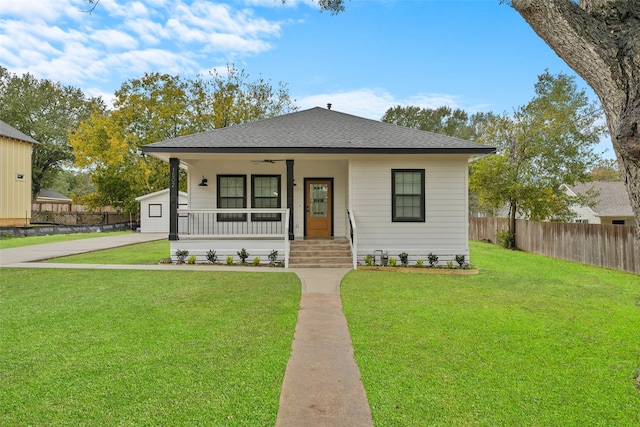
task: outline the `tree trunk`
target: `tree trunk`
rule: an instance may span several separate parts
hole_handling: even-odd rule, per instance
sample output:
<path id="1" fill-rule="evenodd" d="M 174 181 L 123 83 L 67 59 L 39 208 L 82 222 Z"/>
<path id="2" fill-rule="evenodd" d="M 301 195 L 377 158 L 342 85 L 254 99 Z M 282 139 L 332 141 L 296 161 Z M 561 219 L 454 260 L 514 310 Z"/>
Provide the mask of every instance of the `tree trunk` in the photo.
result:
<path id="1" fill-rule="evenodd" d="M 633 0 L 579 0 L 577 4 L 572 0 L 512 0 L 511 4 L 547 44 L 575 71 L 592 87 L 602 103 L 613 145 L 634 213 L 636 225 L 636 248 L 640 254 L 640 2 Z"/>
<path id="2" fill-rule="evenodd" d="M 510 199 L 509 219 L 509 223 L 508 228 L 509 234 L 508 249 L 517 249 L 516 240 L 516 223 L 517 207 L 517 203 L 515 199 Z"/>

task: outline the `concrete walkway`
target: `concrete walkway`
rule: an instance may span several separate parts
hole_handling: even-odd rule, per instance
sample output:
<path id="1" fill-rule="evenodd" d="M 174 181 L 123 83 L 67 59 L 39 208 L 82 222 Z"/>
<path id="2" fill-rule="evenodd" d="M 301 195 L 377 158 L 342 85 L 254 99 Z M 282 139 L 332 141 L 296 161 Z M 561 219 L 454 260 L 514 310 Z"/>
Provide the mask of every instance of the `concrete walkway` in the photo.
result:
<path id="1" fill-rule="evenodd" d="M 360 378 L 360 372 L 353 356 L 353 348 L 342 307 L 339 291 L 341 279 L 350 269 L 294 269 L 302 282 L 302 296 L 291 356 L 287 366 L 281 393 L 279 410 L 276 427 L 312 427 L 316 426 L 347 427 L 372 427 L 373 423 L 365 391 Z"/>
<path id="2" fill-rule="evenodd" d="M 290 269 L 266 268 L 260 272 L 295 272 L 302 282 L 302 295 L 291 355 L 284 376 L 276 427 L 348 427 L 373 427 L 373 421 L 358 367 L 353 356 L 354 352 L 340 298 L 340 282 L 349 269 L 313 268 Z M 125 269 L 148 270 L 196 270 L 209 271 L 213 268 L 228 271 L 256 271 L 255 267 L 217 267 L 197 265 L 110 265 L 41 263 L 37 261 L 167 238 L 167 234 L 132 234 L 94 238 L 0 250 L 0 267 L 35 268 Z"/>

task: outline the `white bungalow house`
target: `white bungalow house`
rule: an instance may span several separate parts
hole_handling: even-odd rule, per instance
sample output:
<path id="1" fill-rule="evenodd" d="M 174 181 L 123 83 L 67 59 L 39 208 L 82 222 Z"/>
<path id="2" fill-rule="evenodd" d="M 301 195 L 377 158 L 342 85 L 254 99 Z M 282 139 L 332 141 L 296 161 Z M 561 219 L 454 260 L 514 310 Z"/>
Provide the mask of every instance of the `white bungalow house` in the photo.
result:
<path id="1" fill-rule="evenodd" d="M 427 259 L 428 253 L 435 253 L 442 260 L 452 259 L 457 255 L 469 256 L 468 235 L 468 163 L 470 158 L 494 153 L 494 148 L 455 138 L 358 117 L 318 107 L 263 120 L 172 139 L 144 146 L 142 151 L 170 163 L 170 226 L 169 237 L 172 257 L 176 250 L 187 250 L 201 261 L 208 250 L 215 250 L 221 259 L 245 248 L 250 255 L 249 262 L 257 255 L 264 262 L 275 249 L 286 266 L 326 266 L 345 265 L 330 253 L 322 253 L 322 244 L 344 242 L 348 266 L 356 267 L 368 254 L 377 256 L 379 261 L 384 252 L 396 259 L 401 252 L 408 252 L 410 262 Z M 182 166 L 188 171 L 188 209 L 178 209 L 179 170 Z M 303 246 L 310 242 L 319 242 L 319 246 Z M 179 216 L 188 218 L 179 227 Z"/>
<path id="2" fill-rule="evenodd" d="M 572 186 L 565 184 L 561 184 L 561 189 L 571 196 L 574 196 L 586 194 L 589 190 L 595 190 L 598 194 L 594 207 L 576 205 L 571 208 L 576 214 L 575 222 L 595 224 L 635 225 L 634 215 L 630 200 L 624 182 L 610 182 L 594 181 L 596 182 L 580 183 Z"/>

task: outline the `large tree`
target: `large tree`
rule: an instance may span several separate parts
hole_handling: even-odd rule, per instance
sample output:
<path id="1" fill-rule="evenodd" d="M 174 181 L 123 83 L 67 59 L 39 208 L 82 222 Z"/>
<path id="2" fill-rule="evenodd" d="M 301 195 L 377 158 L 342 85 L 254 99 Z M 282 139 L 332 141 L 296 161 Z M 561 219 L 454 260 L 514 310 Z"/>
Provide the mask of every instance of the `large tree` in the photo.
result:
<path id="1" fill-rule="evenodd" d="M 578 74 L 592 87 L 602 103 L 610 136 L 635 215 L 636 229 L 636 246 L 640 252 L 640 1 L 636 0 L 498 0 L 512 6 L 544 41 Z M 333 13 L 344 11 L 344 0 L 317 0 L 320 7 Z"/>
<path id="2" fill-rule="evenodd" d="M 461 109 L 451 109 L 450 107 L 444 106 L 433 109 L 414 106 L 397 106 L 388 109 L 381 119 L 381 121 L 398 125 L 446 135 L 467 140 L 477 140 L 482 131 L 482 127 L 494 113 L 478 113 L 470 114 Z"/>
<path id="3" fill-rule="evenodd" d="M 562 183 L 571 185 L 589 180 L 589 172 L 599 159 L 594 150 L 604 129 L 597 124 L 601 115 L 599 107 L 590 102 L 584 91 L 578 90 L 573 78 L 563 74 L 553 76 L 547 72 L 539 76 L 535 89 L 535 96 L 527 105 L 519 107 L 513 115 L 504 114 L 489 120 L 481 136 L 482 140 L 497 147 L 496 155 L 481 159 L 471 164 L 470 189 L 476 193 L 480 207 L 493 212 L 507 208 L 509 213 L 509 247 L 515 247 L 516 217 L 537 220 L 568 220 L 571 216 L 570 206 L 578 201 L 569 197 L 558 189 Z M 588 200 L 579 200 L 583 205 Z"/>
<path id="4" fill-rule="evenodd" d="M 131 212 L 136 210 L 135 197 L 166 188 L 169 184 L 169 173 L 167 164 L 142 153 L 141 147 L 147 144 L 194 133 L 268 117 L 295 110 L 285 85 L 281 84 L 277 89 L 263 79 L 249 82 L 247 73 L 229 66 L 225 73 L 213 73 L 207 78 L 186 79 L 179 76 L 156 73 L 149 73 L 140 78 L 126 81 L 117 92 L 113 110 L 106 112 L 96 111 L 71 134 L 71 142 L 75 151 L 76 166 L 88 171 L 97 190 L 83 201 L 91 207 L 109 205 Z"/>
<path id="5" fill-rule="evenodd" d="M 62 168 L 73 160 L 73 151 L 68 140 L 68 134 L 75 129 L 81 121 L 88 118 L 92 110 L 102 111 L 105 105 L 101 99 L 88 97 L 79 89 L 44 79 L 40 80 L 29 74 L 19 75 L 9 72 L 6 68 L 0 67 L 0 119 L 38 141 L 41 145 L 35 145 L 32 154 L 32 194 L 34 199 L 41 190 L 51 185 Z"/>

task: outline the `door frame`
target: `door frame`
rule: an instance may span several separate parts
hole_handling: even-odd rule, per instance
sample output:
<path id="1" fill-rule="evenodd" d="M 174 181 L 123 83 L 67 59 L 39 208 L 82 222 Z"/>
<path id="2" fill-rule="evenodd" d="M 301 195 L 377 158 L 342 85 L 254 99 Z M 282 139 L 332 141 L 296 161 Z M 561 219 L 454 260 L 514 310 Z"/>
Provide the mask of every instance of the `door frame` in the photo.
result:
<path id="1" fill-rule="evenodd" d="M 303 204 L 306 204 L 307 198 L 308 181 L 323 180 L 330 182 L 330 190 L 329 195 L 331 203 L 330 202 L 331 210 L 330 208 L 331 221 L 330 228 L 331 236 L 328 237 L 333 239 L 334 235 L 334 218 L 335 220 L 334 211 L 334 178 L 330 177 L 305 177 L 304 179 Z M 308 213 L 305 205 L 303 205 L 304 218 L 304 222 L 303 237 L 307 239 L 307 223 Z"/>

